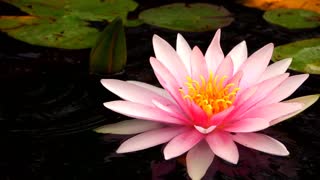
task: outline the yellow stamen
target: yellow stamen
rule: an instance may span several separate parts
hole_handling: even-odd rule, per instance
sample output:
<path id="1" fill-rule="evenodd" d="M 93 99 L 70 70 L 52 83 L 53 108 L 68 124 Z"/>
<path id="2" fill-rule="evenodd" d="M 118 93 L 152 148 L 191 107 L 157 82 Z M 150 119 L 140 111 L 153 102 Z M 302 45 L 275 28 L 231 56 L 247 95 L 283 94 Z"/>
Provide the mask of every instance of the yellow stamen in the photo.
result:
<path id="1" fill-rule="evenodd" d="M 234 83 L 231 83 L 224 85 L 224 82 L 227 76 L 220 77 L 216 75 L 215 77 L 211 72 L 207 80 L 202 76 L 200 76 L 200 82 L 195 80 L 190 77 L 187 77 L 187 82 L 185 83 L 186 87 L 186 93 L 183 89 L 179 89 L 183 98 L 195 103 L 196 104 L 205 111 L 208 116 L 209 117 L 222 111 L 228 108 L 232 105 L 235 100 L 236 94 L 239 89 Z"/>

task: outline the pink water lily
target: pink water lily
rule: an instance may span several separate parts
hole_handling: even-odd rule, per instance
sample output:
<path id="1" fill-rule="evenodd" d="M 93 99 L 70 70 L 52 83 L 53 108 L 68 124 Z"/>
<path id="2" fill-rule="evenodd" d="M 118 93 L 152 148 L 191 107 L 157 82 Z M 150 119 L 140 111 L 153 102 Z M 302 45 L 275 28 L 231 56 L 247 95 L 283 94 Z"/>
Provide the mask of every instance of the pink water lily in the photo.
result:
<path id="1" fill-rule="evenodd" d="M 156 58 L 151 57 L 150 62 L 157 78 L 163 88 L 136 81 L 124 81 L 113 79 L 102 79 L 102 84 L 109 90 L 123 99 L 104 103 L 107 108 L 135 119 L 125 121 L 100 127 L 96 131 L 102 133 L 125 134 L 138 134 L 122 143 L 116 153 L 123 153 L 136 151 L 152 147 L 160 144 L 167 143 L 163 151 L 165 159 L 170 159 L 181 155 L 187 152 L 186 159 L 188 175 L 193 179 L 201 179 L 216 156 L 234 164 L 238 163 L 239 155 L 236 143 L 267 153 L 282 156 L 290 154 L 282 143 L 266 135 L 256 132 L 283 121 L 307 108 L 317 100 L 318 96 L 306 96 L 286 101 L 282 101 L 293 93 L 307 78 L 307 74 L 291 76 L 285 72 L 290 64 L 292 59 L 285 59 L 268 66 L 273 50 L 273 44 L 267 44 L 248 57 L 246 43 L 242 42 L 237 45 L 225 56 L 220 46 L 220 30 L 218 30 L 204 55 L 196 45 L 192 50 L 181 34 L 177 35 L 176 51 L 167 42 L 156 35 L 153 36 L 153 45 Z"/>

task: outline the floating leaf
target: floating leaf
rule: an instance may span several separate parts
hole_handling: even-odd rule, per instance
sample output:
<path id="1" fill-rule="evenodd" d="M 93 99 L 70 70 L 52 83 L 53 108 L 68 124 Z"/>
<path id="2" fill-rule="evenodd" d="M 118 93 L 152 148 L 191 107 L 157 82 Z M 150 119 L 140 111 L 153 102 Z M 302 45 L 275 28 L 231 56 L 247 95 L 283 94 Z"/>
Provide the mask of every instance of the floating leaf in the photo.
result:
<path id="1" fill-rule="evenodd" d="M 107 26 L 101 34 L 97 41 L 96 46 L 92 48 L 90 55 L 90 72 L 96 74 L 107 74 L 116 73 L 122 71 L 126 64 L 127 56 L 126 47 L 126 43 L 124 29 L 121 19 L 117 17 L 112 23 Z"/>
<path id="2" fill-rule="evenodd" d="M 132 0 L 43 0 L 3 0 L 6 2 L 15 6 L 19 8 L 23 11 L 31 15 L 37 16 L 48 17 L 60 17 L 65 15 L 69 15 L 80 19 L 93 21 L 97 21 L 104 20 L 111 21 L 117 17 L 121 17 L 125 22 L 128 12 L 133 11 L 137 7 L 137 3 Z"/>
<path id="3" fill-rule="evenodd" d="M 267 10 L 283 8 L 292 9 L 301 9 L 308 10 L 320 13 L 320 5 L 319 0 L 239 0 L 240 2 L 246 6 L 251 7 L 258 8 L 263 10 Z"/>
<path id="4" fill-rule="evenodd" d="M 98 30 L 94 28 L 88 27 L 88 23 L 82 21 L 76 17 L 69 16 L 65 16 L 62 18 L 56 19 L 40 17 L 28 16 L 19 16 L 15 17 L 5 16 L 0 16 L 0 29 L 5 32 L 9 35 L 19 40 L 26 42 L 30 44 L 44 46 L 71 49 L 91 48 L 94 45 L 99 34 Z"/>
<path id="5" fill-rule="evenodd" d="M 295 29 L 310 28 L 314 28 L 318 26 L 320 26 L 320 14 L 316 13 L 316 12 L 298 9 L 276 9 L 274 10 L 266 11 L 263 16 L 264 19 L 269 22 L 289 29 Z"/>
<path id="6" fill-rule="evenodd" d="M 272 60 L 277 61 L 285 58 L 292 57 L 293 59 L 290 69 L 301 72 L 304 72 L 312 74 L 320 74 L 320 38 L 314 38 L 312 39 L 304 40 L 291 43 L 285 45 L 279 46 L 275 48 Z"/>
<path id="7" fill-rule="evenodd" d="M 19 28 L 25 26 L 32 25 L 36 25 L 48 21 L 48 19 L 44 18 L 42 18 L 34 16 L 0 16 L 0 29 L 4 31 L 8 31 L 7 30 Z"/>
<path id="8" fill-rule="evenodd" d="M 229 25 L 233 20 L 228 11 L 222 7 L 215 6 L 210 4 L 198 3 L 191 4 L 177 3 L 173 3 L 175 4 L 166 5 L 159 7 L 146 10 L 140 13 L 139 18 L 143 20 L 144 22 L 156 26 L 176 30 L 183 31 L 200 32 L 213 30 L 221 27 Z"/>
<path id="9" fill-rule="evenodd" d="M 44 0 L 4 0 L 4 1 L 13 5 L 30 14 L 32 16 L 0 16 L 0 30 L 17 39 L 34 45 L 46 46 L 59 48 L 72 49 L 90 48 L 94 46 L 96 39 L 100 33 L 97 29 L 90 27 L 88 21 L 111 21 L 117 17 L 121 17 L 125 22 L 128 12 L 134 10 L 138 5 L 132 0 Z M 138 25 L 139 22 L 130 21 L 130 26 Z"/>

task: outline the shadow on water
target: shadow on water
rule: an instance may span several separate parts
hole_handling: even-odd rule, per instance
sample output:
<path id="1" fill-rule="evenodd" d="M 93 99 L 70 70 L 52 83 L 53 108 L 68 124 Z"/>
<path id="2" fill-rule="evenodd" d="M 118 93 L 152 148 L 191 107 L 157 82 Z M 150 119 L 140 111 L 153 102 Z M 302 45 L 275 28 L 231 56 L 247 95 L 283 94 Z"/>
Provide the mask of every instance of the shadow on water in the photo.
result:
<path id="1" fill-rule="evenodd" d="M 116 122 L 126 118 L 104 108 L 102 103 L 117 98 L 101 86 L 99 81 L 101 77 L 95 76 L 89 76 L 87 71 L 89 50 L 66 50 L 33 46 L 13 39 L 2 33 L 0 33 L 0 78 L 1 82 L 0 99 L 0 179 L 8 180 L 23 179 L 89 179 L 93 180 L 112 179 L 187 179 L 183 157 L 176 160 L 164 161 L 160 146 L 136 153 L 124 154 L 115 154 L 117 146 L 128 136 L 117 136 L 96 134 L 91 129 L 109 123 Z M 264 132 L 278 139 L 286 145 L 291 153 L 290 157 L 277 157 L 252 150 L 239 146 L 240 160 L 238 165 L 231 165 L 217 157 L 204 179 L 315 179 L 319 175 L 318 170 L 320 166 L 320 124 L 318 120 L 320 106 L 318 102 L 305 112 L 289 121 L 280 124 Z M 242 40 L 246 40 L 251 53 L 267 43 L 272 42 L 278 45 L 297 40 L 313 37 L 320 37 L 319 29 L 292 31 L 269 25 L 261 19 L 262 11 L 242 7 L 229 1 L 220 2 L 235 15 L 236 20 L 222 31 L 222 47 L 225 53 Z M 153 55 L 151 40 L 152 34 L 158 34 L 174 45 L 177 32 L 143 25 L 138 28 L 127 28 L 128 60 L 128 65 L 124 74 L 115 78 L 136 80 L 158 85 L 148 61 L 149 57 Z M 213 32 L 205 33 L 182 33 L 192 46 L 197 44 L 204 51 L 213 36 Z M 297 96 L 320 93 L 319 76 L 312 75 L 309 79 L 293 96 Z M 17 10 L 1 2 L 0 10 L 4 12 L 12 12 Z M 143 7 L 153 7 L 153 4 L 147 3 Z"/>

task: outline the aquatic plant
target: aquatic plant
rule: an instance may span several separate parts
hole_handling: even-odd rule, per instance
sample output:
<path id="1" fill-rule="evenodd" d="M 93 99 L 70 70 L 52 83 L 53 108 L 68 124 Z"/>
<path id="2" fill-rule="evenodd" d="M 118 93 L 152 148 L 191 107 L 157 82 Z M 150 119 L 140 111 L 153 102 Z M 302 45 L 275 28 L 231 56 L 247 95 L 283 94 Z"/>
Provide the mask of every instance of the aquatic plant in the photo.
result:
<path id="1" fill-rule="evenodd" d="M 108 125 L 95 129 L 100 133 L 125 134 L 139 134 L 122 143 L 116 153 L 123 153 L 137 151 L 161 144 L 167 143 L 163 151 L 165 159 L 170 159 L 181 155 L 187 152 L 186 158 L 187 172 L 192 179 L 202 179 L 215 156 L 219 157 L 233 164 L 237 163 L 239 159 L 239 154 L 236 143 L 267 153 L 280 156 L 286 156 L 290 154 L 283 144 L 270 136 L 257 132 L 290 118 L 308 107 L 318 99 L 318 95 L 306 96 L 286 101 L 282 101 L 288 97 L 308 78 L 308 74 L 290 76 L 285 72 L 291 63 L 291 59 L 284 59 L 268 66 L 273 52 L 273 44 L 267 44 L 248 57 L 245 40 L 238 44 L 225 56 L 220 46 L 220 30 L 218 30 L 204 55 L 196 45 L 192 50 L 185 39 L 178 33 L 176 51 L 167 42 L 156 35 L 153 36 L 153 45 L 156 57 L 151 57 L 150 62 L 157 78 L 163 88 L 136 81 L 123 81 L 115 79 L 101 79 L 102 84 L 109 90 L 124 99 L 103 103 L 108 109 L 136 119 Z"/>

